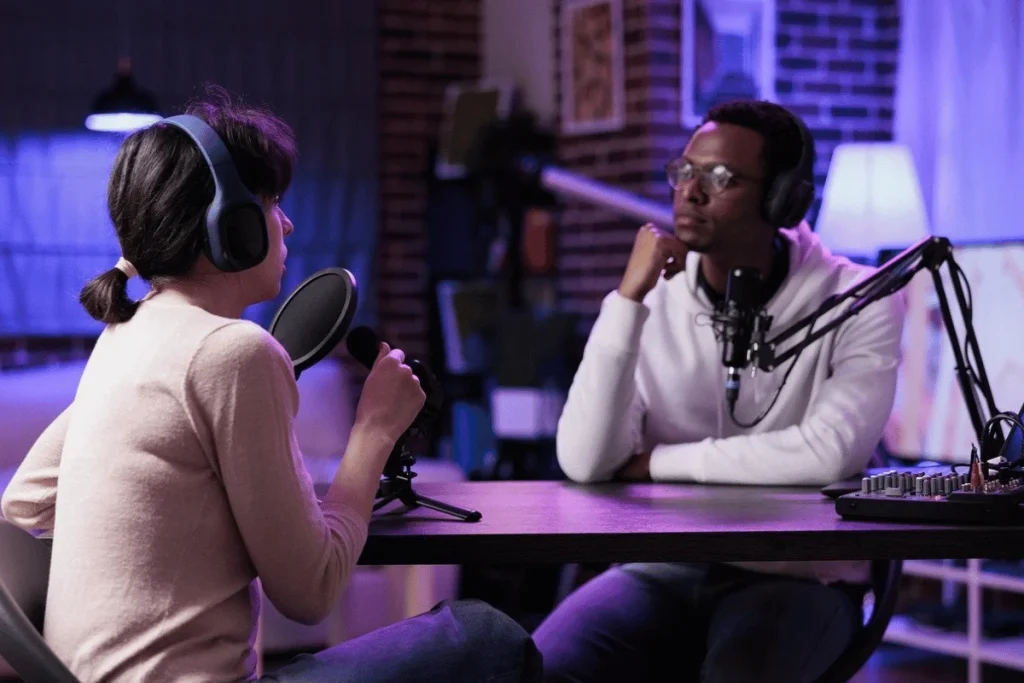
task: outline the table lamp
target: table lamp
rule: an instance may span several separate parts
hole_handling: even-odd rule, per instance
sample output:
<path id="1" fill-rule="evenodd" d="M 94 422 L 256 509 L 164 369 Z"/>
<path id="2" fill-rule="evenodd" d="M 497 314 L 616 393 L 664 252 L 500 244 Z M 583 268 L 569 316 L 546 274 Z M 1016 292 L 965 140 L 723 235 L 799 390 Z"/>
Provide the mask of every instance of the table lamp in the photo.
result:
<path id="1" fill-rule="evenodd" d="M 915 243 L 929 234 L 926 212 L 912 156 L 907 146 L 889 142 L 842 143 L 834 149 L 826 181 L 821 208 L 814 229 L 824 244 L 834 253 L 866 263 L 874 263 L 883 249 L 903 249 Z"/>

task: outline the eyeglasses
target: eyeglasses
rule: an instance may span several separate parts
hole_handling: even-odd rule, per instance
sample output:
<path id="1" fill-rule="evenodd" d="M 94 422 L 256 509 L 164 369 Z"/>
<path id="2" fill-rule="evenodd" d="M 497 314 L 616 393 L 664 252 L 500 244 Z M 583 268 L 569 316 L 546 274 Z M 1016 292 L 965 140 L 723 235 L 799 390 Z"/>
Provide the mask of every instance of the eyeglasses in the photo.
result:
<path id="1" fill-rule="evenodd" d="M 681 158 L 669 162 L 665 165 L 668 183 L 674 190 L 678 190 L 680 186 L 691 181 L 694 177 L 698 178 L 699 187 L 704 194 L 715 195 L 720 194 L 729 187 L 733 180 L 743 177 L 722 164 L 717 164 L 708 168 L 700 168 Z"/>

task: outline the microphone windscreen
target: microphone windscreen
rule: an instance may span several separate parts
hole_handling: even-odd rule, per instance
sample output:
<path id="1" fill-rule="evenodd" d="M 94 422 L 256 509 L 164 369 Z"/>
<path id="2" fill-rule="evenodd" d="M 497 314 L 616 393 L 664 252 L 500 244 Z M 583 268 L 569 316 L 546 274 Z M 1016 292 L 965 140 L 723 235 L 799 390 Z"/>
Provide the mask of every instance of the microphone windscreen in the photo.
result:
<path id="1" fill-rule="evenodd" d="M 736 268 L 731 270 L 728 276 L 724 306 L 724 334 L 722 354 L 723 365 L 730 368 L 742 368 L 746 367 L 753 330 L 753 323 L 759 299 L 760 277 L 759 270 L 752 268 Z"/>
<path id="2" fill-rule="evenodd" d="M 378 335 L 370 328 L 363 325 L 352 330 L 348 335 L 346 342 L 348 352 L 354 359 L 368 369 L 373 367 L 380 350 L 380 341 Z"/>
<path id="3" fill-rule="evenodd" d="M 357 309 L 358 291 L 354 275 L 342 268 L 328 268 L 314 274 L 305 280 L 288 298 L 278 311 L 268 330 L 288 353 L 293 363 L 297 377 L 303 371 L 326 357 L 340 342 L 348 330 Z"/>
<path id="4" fill-rule="evenodd" d="M 753 268 L 744 267 L 731 270 L 728 277 L 725 301 L 728 308 L 744 312 L 749 311 L 757 306 L 760 293 L 760 274 L 758 270 Z"/>

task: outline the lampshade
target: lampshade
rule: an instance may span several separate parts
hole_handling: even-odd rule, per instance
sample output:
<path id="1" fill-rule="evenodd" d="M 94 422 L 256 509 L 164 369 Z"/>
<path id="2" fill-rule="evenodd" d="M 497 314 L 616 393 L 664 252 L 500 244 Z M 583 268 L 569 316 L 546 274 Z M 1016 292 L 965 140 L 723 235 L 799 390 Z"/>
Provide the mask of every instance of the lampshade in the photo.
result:
<path id="1" fill-rule="evenodd" d="M 840 144 L 834 150 L 824 190 L 822 205 L 816 222 L 815 231 L 830 250 L 844 256 L 865 258 L 873 262 L 881 249 L 902 249 L 929 235 L 926 212 L 911 152 L 905 145 L 886 142 Z"/>
<path id="2" fill-rule="evenodd" d="M 133 78 L 130 63 L 126 58 L 119 62 L 112 87 L 101 92 L 95 100 L 91 111 L 85 120 L 86 127 L 94 131 L 117 132 L 129 132 L 149 125 L 163 118 L 158 112 L 155 99 L 152 94 L 138 87 Z"/>

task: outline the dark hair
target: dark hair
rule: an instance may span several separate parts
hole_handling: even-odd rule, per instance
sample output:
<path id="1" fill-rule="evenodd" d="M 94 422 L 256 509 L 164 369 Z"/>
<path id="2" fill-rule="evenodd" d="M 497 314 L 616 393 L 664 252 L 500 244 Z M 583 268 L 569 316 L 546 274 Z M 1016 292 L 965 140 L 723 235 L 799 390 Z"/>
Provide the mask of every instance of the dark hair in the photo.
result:
<path id="1" fill-rule="evenodd" d="M 740 126 L 760 133 L 764 141 L 762 153 L 766 178 L 766 188 L 782 173 L 799 166 L 803 145 L 800 123 L 795 114 L 777 104 L 761 100 L 740 100 L 717 105 L 709 110 L 704 120 Z M 805 164 L 801 171 L 807 179 L 813 180 L 813 172 L 816 155 L 812 139 L 809 148 L 804 152 L 806 156 Z"/>
<path id="2" fill-rule="evenodd" d="M 184 130 L 160 122 L 129 135 L 118 150 L 108 184 L 108 208 L 124 258 L 136 268 L 140 277 L 152 283 L 188 274 L 205 248 L 205 213 L 214 196 L 213 177 L 200 151 Z M 223 88 L 207 85 L 205 96 L 190 103 L 184 112 L 201 118 L 217 132 L 229 151 L 244 185 L 265 203 L 284 193 L 291 183 L 296 154 L 293 130 L 269 111 L 237 101 Z M 93 318 L 107 324 L 130 320 L 139 306 L 127 296 L 128 277 L 115 267 L 89 281 L 81 290 L 79 301 Z"/>

